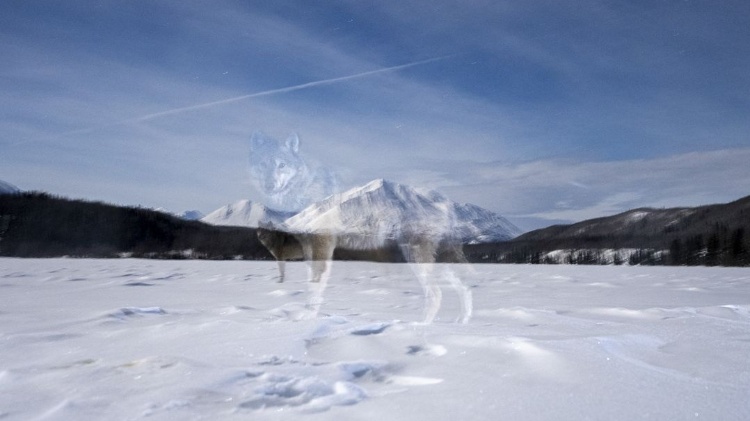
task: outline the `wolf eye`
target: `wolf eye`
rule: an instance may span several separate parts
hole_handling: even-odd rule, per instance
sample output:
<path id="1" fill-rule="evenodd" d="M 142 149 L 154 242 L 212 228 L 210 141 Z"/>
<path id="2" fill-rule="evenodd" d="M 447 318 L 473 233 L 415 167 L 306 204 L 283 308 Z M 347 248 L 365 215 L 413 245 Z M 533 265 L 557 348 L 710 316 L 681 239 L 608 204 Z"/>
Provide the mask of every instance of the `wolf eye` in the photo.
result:
<path id="1" fill-rule="evenodd" d="M 278 164 L 278 168 L 285 168 L 286 164 L 283 162 L 282 162 Z"/>

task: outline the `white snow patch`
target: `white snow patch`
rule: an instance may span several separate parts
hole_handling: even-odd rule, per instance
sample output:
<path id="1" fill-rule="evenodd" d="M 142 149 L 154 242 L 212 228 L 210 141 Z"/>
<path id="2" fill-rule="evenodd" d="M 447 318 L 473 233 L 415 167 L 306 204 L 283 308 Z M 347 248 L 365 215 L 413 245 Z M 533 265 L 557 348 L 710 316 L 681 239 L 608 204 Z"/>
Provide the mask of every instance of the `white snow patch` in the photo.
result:
<path id="1" fill-rule="evenodd" d="M 629 213 L 627 216 L 626 222 L 629 223 L 634 223 L 641 220 L 642 219 L 649 215 L 649 212 L 643 211 L 636 211 Z"/>
<path id="2" fill-rule="evenodd" d="M 747 393 L 750 388 L 750 272 L 741 268 L 515 265 L 454 265 L 473 286 L 475 317 L 466 325 L 451 321 L 461 304 L 447 295 L 437 319 L 431 326 L 413 323 L 421 318 L 421 287 L 407 265 L 341 261 L 331 276 L 318 319 L 295 318 L 294 311 L 303 312 L 308 293 L 305 263 L 289 263 L 289 283 L 275 283 L 275 262 L 36 259 L 0 259 L 0 390 L 0 416 L 3 420 L 66 419 L 155 419 L 278 420 L 407 419 L 417 421 L 468 419 L 569 420 L 695 419 L 745 420 L 750 409 Z M 157 283 L 158 287 L 128 287 L 132 282 Z"/>

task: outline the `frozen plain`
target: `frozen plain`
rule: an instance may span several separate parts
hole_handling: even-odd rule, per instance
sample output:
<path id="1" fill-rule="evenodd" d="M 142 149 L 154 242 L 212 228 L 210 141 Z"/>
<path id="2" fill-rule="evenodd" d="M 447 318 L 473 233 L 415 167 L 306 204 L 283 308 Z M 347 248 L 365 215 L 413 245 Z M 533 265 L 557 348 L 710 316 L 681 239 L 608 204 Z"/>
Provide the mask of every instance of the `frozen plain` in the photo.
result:
<path id="1" fill-rule="evenodd" d="M 439 268 L 454 271 L 474 293 L 474 316 L 468 324 L 453 323 L 459 312 L 455 295 L 446 287 L 438 321 L 428 326 L 417 325 L 422 313 L 422 290 L 407 265 L 336 261 L 319 318 L 294 321 L 307 296 L 305 263 L 289 264 L 287 283 L 277 284 L 274 262 L 51 259 L 0 259 L 0 419 L 5 420 L 267 420 L 515 420 L 750 419 L 750 270 L 745 268 L 485 265 L 446 265 Z"/>

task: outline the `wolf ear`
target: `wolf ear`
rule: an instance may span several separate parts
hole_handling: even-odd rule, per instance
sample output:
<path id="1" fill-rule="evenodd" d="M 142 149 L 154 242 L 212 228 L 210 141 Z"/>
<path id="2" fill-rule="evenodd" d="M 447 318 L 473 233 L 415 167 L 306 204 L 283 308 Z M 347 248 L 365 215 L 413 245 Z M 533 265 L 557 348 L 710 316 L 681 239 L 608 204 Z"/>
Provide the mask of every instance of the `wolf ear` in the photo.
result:
<path id="1" fill-rule="evenodd" d="M 285 143 L 285 146 L 293 152 L 296 153 L 299 151 L 299 145 L 300 141 L 298 136 L 296 133 L 292 133 L 287 139 Z"/>

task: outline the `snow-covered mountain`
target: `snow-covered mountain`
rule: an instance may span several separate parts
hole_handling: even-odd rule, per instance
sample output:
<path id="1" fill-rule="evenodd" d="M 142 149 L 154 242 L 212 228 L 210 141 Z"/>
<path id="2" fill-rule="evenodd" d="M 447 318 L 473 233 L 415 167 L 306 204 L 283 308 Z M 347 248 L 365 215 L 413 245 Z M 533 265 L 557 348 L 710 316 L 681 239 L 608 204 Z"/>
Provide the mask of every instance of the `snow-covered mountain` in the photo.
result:
<path id="1" fill-rule="evenodd" d="M 367 184 L 330 197 L 312 205 L 285 221 L 284 225 L 292 232 L 324 232 L 338 234 L 361 234 L 381 240 L 390 239 L 400 239 L 405 235 L 427 235 L 439 238 L 449 237 L 466 243 L 471 243 L 508 240 L 520 234 L 520 230 L 504 218 L 492 212 L 473 205 L 455 203 L 436 191 L 419 191 L 410 187 L 381 179 L 377 179 Z"/>
<path id="2" fill-rule="evenodd" d="M 189 211 L 185 211 L 178 215 L 181 218 L 185 220 L 200 220 L 206 216 L 201 212 L 197 210 L 187 210 Z"/>
<path id="3" fill-rule="evenodd" d="M 197 210 L 190 210 L 184 211 L 180 213 L 174 212 L 162 207 L 158 207 L 153 209 L 153 210 L 171 215 L 179 218 L 184 220 L 191 221 L 200 220 L 206 216 L 203 213 Z"/>
<path id="4" fill-rule="evenodd" d="M 17 187 L 11 184 L 4 181 L 0 180 L 0 194 L 13 194 L 18 193 L 21 191 Z"/>
<path id="5" fill-rule="evenodd" d="M 472 204 L 460 204 L 456 203 L 454 208 L 459 222 L 458 229 L 461 234 L 461 238 L 467 239 L 468 243 L 480 243 L 500 241 L 505 241 L 522 234 L 521 230 L 505 218 L 491 211 Z"/>
<path id="6" fill-rule="evenodd" d="M 283 212 L 270 209 L 260 203 L 256 203 L 249 200 L 239 200 L 241 201 L 226 205 L 212 212 L 200 219 L 203 222 L 214 225 L 239 226 L 258 228 L 260 222 L 271 222 L 275 224 L 281 223 L 286 219 L 293 215 L 293 213 Z"/>

